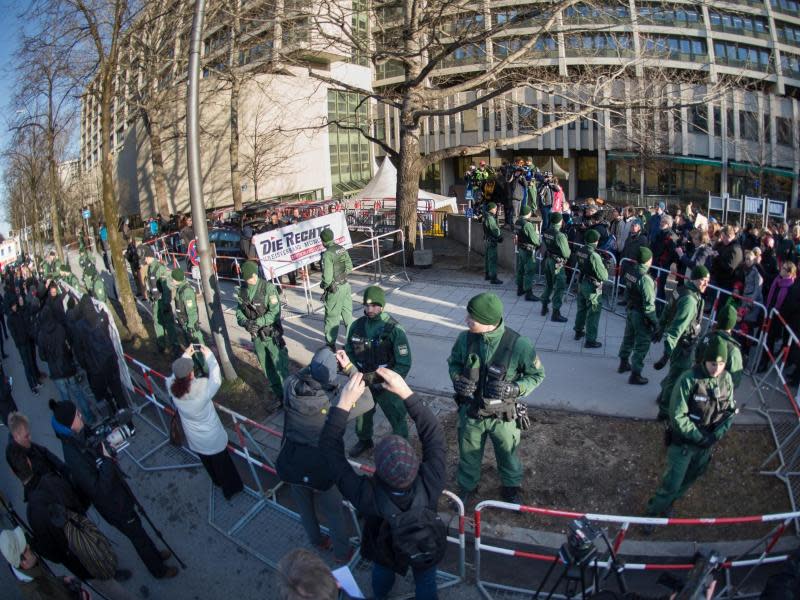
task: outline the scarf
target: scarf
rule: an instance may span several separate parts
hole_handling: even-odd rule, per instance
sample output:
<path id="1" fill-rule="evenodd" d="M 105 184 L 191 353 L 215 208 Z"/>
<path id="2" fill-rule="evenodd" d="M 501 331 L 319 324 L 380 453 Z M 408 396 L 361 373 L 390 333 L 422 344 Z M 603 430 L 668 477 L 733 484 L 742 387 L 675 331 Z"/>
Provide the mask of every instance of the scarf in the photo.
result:
<path id="1" fill-rule="evenodd" d="M 767 307 L 770 308 L 780 309 L 788 293 L 789 289 L 795 282 L 795 277 L 777 277 L 772 284 L 767 299 Z M 773 304 L 773 299 L 775 300 L 774 305 Z"/>

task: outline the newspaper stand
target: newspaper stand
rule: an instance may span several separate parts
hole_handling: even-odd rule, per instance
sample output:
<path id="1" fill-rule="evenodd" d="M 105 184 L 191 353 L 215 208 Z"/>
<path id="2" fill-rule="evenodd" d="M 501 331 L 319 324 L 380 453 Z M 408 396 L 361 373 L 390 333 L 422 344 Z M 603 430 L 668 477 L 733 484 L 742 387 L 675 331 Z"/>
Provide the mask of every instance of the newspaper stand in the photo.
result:
<path id="1" fill-rule="evenodd" d="M 766 220 L 765 225 L 772 221 L 777 221 L 785 222 L 787 214 L 787 202 L 769 199 L 766 200 Z"/>
<path id="2" fill-rule="evenodd" d="M 727 196 L 723 197 L 719 196 L 714 196 L 709 193 L 708 200 L 708 207 L 707 212 L 709 217 L 713 216 L 720 222 L 726 222 L 727 200 Z"/>
<path id="3" fill-rule="evenodd" d="M 748 196 L 744 196 L 744 201 L 742 220 L 738 224 L 743 225 L 748 222 L 751 222 L 755 220 L 755 224 L 759 227 L 763 227 L 765 220 L 765 214 L 767 203 L 764 198 Z"/>

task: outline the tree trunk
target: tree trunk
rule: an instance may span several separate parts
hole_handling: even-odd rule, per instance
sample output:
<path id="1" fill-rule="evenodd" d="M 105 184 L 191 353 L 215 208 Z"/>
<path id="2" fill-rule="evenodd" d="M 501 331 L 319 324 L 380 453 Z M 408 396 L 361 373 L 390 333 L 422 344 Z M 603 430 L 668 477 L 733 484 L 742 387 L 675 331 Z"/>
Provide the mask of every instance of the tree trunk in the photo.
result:
<path id="1" fill-rule="evenodd" d="M 111 253 L 112 266 L 120 303 L 122 307 L 127 327 L 133 336 L 143 338 L 148 337 L 137 309 L 130 283 L 123 253 L 123 246 L 118 227 L 119 218 L 113 176 L 113 157 L 111 149 L 112 117 L 111 108 L 112 101 L 111 74 L 106 72 L 102 81 L 101 100 L 101 122 L 102 152 L 101 163 L 102 185 L 101 199 Z"/>
<path id="2" fill-rule="evenodd" d="M 239 166 L 239 128 L 238 124 L 239 110 L 240 82 L 238 77 L 234 75 L 231 80 L 230 121 L 230 143 L 229 148 L 231 176 L 231 186 L 234 210 L 240 211 L 242 207 L 241 176 Z"/>
<path id="3" fill-rule="evenodd" d="M 412 122 L 407 125 L 401 123 L 398 174 L 396 197 L 396 218 L 397 228 L 402 230 L 405 239 L 407 264 L 412 264 L 417 232 L 417 204 L 419 189 L 419 182 L 422 169 L 422 163 L 419 140 L 420 128 Z"/>
<path id="4" fill-rule="evenodd" d="M 62 244 L 61 227 L 60 221 L 61 217 L 58 206 L 57 177 L 57 169 L 55 157 L 54 140 L 55 134 L 51 127 L 47 134 L 48 152 L 49 181 L 48 184 L 50 200 L 50 217 L 53 234 L 53 243 L 59 260 L 64 263 L 64 252 Z"/>
<path id="5" fill-rule="evenodd" d="M 163 156 L 160 119 L 158 115 L 158 111 L 152 111 L 146 110 L 142 112 L 146 115 L 145 120 L 150 141 L 156 204 L 158 212 L 165 218 L 172 214 L 176 214 L 176 208 L 173 200 L 168 194 L 167 190 Z"/>

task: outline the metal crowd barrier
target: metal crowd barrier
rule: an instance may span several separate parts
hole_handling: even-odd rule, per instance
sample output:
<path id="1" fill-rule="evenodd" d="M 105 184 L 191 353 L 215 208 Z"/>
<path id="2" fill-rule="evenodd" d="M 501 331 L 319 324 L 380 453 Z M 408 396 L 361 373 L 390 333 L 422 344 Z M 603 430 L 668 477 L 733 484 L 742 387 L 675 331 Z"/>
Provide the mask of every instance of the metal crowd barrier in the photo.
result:
<path id="1" fill-rule="evenodd" d="M 482 539 L 482 512 L 488 508 L 569 519 L 582 519 L 603 524 L 619 524 L 619 529 L 609 543 L 615 554 L 619 552 L 631 525 L 679 526 L 711 526 L 756 523 L 775 523 L 774 527 L 745 552 L 733 559 L 724 558 L 720 566 L 725 575 L 725 586 L 714 595 L 715 599 L 728 599 L 745 597 L 738 590 L 757 568 L 765 564 L 786 561 L 788 555 L 770 555 L 792 520 L 800 518 L 800 512 L 781 513 L 769 515 L 713 518 L 655 518 L 582 513 L 550 509 L 488 500 L 477 504 L 475 510 L 474 562 L 476 583 L 483 597 L 492 600 L 494 591 L 500 597 L 506 597 L 507 593 L 538 597 L 537 590 L 514 587 L 485 579 L 482 570 L 482 553 L 486 552 L 498 555 L 552 563 L 560 562 L 559 554 L 544 554 L 484 543 Z M 600 580 L 613 571 L 655 571 L 662 570 L 689 571 L 695 566 L 691 563 L 668 563 L 614 562 L 610 557 L 605 559 L 593 559 L 586 567 L 598 567 L 602 572 Z M 734 586 L 731 574 L 732 569 L 743 569 L 750 568 Z M 557 594 L 554 589 L 547 598 L 572 598 L 576 596 Z M 591 577 L 586 592 L 592 592 L 593 585 Z M 760 549 L 755 558 L 746 558 Z"/>
<path id="2" fill-rule="evenodd" d="M 279 503 L 277 493 L 283 483 L 279 481 L 272 487 L 266 489 L 259 475 L 261 471 L 277 478 L 274 461 L 265 442 L 256 440 L 255 430 L 260 432 L 279 445 L 271 451 L 278 455 L 282 432 L 274 428 L 257 422 L 215 402 L 216 410 L 230 419 L 237 442 L 229 441 L 228 451 L 246 462 L 255 488 L 247 488 L 246 510 L 234 520 L 229 514 L 225 518 L 233 522 L 226 525 L 213 522 L 211 513 L 208 521 L 217 530 L 273 568 L 277 566 L 277 562 L 255 548 L 252 543 L 245 543 L 235 535 L 257 519 L 259 514 L 266 509 L 274 510 L 278 516 L 289 516 L 298 524 L 300 516 Z M 145 404 L 137 407 L 137 413 L 150 406 L 160 415 L 164 429 L 160 431 L 164 437 L 152 451 L 169 444 L 169 430 L 164 416 L 171 417 L 175 410 L 169 403 L 169 394 L 163 386 L 165 376 L 126 354 L 126 361 L 134 367 L 144 380 L 145 388 L 135 385 L 134 390 L 145 400 Z M 464 506 L 459 497 L 446 489 L 444 494 L 456 509 L 457 521 L 457 535 L 448 535 L 447 540 L 457 547 L 457 572 L 453 574 L 442 571 L 437 572 L 438 588 L 443 588 L 458 584 L 464 580 L 466 572 L 466 523 Z M 357 470 L 370 475 L 374 473 L 374 467 L 348 459 L 349 463 Z M 356 530 L 360 533 L 356 516 L 351 504 L 345 502 L 351 512 Z M 210 504 L 212 514 L 215 504 L 215 490 L 212 485 Z M 182 468 L 197 467 L 201 464 L 197 462 L 167 468 Z M 359 556 L 356 552 L 350 564 L 358 563 Z M 139 461 L 135 461 L 139 467 L 144 469 Z"/>

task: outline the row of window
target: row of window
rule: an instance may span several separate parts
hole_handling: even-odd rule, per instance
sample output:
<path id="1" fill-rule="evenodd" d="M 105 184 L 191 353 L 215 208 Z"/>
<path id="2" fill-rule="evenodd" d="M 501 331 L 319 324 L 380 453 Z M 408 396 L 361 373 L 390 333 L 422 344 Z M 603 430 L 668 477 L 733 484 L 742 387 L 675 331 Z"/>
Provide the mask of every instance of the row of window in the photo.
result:
<path id="1" fill-rule="evenodd" d="M 744 14 L 732 14 L 713 11 L 709 11 L 709 18 L 712 29 L 720 31 L 729 31 L 737 33 L 744 33 L 749 35 L 768 36 L 769 34 L 767 22 L 765 19 Z"/>
<path id="2" fill-rule="evenodd" d="M 800 79 L 800 57 L 783 52 L 781 54 L 781 65 L 782 73 L 786 76 Z"/>
<path id="3" fill-rule="evenodd" d="M 774 10 L 788 14 L 796 14 L 800 13 L 800 3 L 796 0 L 771 0 L 771 5 Z"/>
<path id="4" fill-rule="evenodd" d="M 717 63 L 725 64 L 736 67 L 745 67 L 757 70 L 769 71 L 771 64 L 769 50 L 732 42 L 727 42 L 717 41 L 714 45 L 715 59 Z"/>
<path id="5" fill-rule="evenodd" d="M 370 158 L 370 143 L 359 131 L 348 127 L 359 127 L 366 128 L 368 124 L 368 104 L 359 95 L 354 93 L 328 90 L 328 118 L 331 123 L 329 130 L 329 147 L 332 183 L 336 194 L 351 189 L 351 184 L 365 185 L 371 177 Z M 337 122 L 349 128 L 338 127 Z"/>

